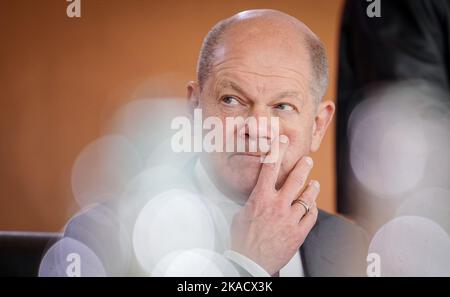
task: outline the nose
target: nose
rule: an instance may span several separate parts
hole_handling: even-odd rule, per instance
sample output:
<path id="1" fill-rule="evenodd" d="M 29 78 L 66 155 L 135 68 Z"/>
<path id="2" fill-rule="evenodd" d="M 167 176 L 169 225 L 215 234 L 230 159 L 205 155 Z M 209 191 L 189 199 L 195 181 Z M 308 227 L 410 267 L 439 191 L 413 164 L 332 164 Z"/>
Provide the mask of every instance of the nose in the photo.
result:
<path id="1" fill-rule="evenodd" d="M 245 121 L 245 124 L 241 128 L 239 132 L 239 137 L 245 138 L 246 141 L 248 141 L 249 148 L 251 152 L 258 151 L 267 152 L 269 149 L 271 141 L 279 134 L 278 118 L 272 117 L 270 112 L 270 108 L 266 106 L 257 106 L 255 105 L 252 109 Z"/>

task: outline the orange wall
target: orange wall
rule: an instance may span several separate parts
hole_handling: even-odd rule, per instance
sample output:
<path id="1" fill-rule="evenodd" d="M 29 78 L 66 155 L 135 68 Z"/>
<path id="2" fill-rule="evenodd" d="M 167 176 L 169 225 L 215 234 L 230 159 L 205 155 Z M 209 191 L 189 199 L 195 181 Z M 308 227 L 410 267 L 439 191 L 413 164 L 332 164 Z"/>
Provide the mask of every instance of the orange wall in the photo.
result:
<path id="1" fill-rule="evenodd" d="M 331 83 L 327 97 L 334 98 L 338 31 L 342 0 L 244 1 L 228 1 L 208 0 L 196 1 L 168 0 L 160 1 L 128 0 L 82 0 L 82 18 L 70 20 L 65 14 L 67 2 L 63 0 L 0 0 L 0 127 L 1 131 L 0 150 L 0 230 L 58 231 L 75 210 L 70 185 L 70 174 L 73 161 L 82 148 L 101 134 L 104 123 L 116 108 L 130 99 L 136 86 L 149 79 L 157 78 L 167 86 L 163 95 L 185 96 L 185 82 L 195 78 L 195 64 L 201 42 L 208 29 L 219 20 L 242 10 L 254 8 L 273 8 L 281 10 L 301 19 L 325 42 L 330 57 Z M 314 176 L 323 183 L 319 206 L 331 212 L 335 211 L 334 144 L 334 123 L 319 152 L 315 156 Z"/>

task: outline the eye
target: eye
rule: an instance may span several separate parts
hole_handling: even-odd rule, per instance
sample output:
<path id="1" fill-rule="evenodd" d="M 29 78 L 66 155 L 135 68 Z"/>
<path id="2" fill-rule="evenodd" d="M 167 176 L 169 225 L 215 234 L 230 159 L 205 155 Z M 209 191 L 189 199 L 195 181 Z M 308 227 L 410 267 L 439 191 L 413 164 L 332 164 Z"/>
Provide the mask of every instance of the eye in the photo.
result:
<path id="1" fill-rule="evenodd" d="M 280 103 L 275 106 L 275 108 L 285 111 L 294 111 L 295 109 L 295 107 L 290 104 L 284 103 Z"/>
<path id="2" fill-rule="evenodd" d="M 220 100 L 224 103 L 228 105 L 238 105 L 240 104 L 239 100 L 232 96 L 225 96 Z"/>

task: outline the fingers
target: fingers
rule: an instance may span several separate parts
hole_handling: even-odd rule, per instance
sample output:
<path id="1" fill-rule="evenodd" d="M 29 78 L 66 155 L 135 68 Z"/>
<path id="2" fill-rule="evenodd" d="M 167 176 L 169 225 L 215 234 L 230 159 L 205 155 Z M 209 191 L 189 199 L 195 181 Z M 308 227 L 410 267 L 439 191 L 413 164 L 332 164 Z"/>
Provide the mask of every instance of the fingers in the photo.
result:
<path id="1" fill-rule="evenodd" d="M 277 181 L 281 165 L 286 151 L 288 147 L 289 141 L 288 136 L 282 135 L 272 140 L 271 148 L 269 154 L 264 158 L 263 162 L 256 186 L 267 189 L 274 189 Z"/>
<path id="2" fill-rule="evenodd" d="M 283 186 L 280 190 L 283 197 L 288 200 L 289 203 L 291 203 L 297 198 L 298 198 L 305 184 L 309 174 L 313 166 L 313 162 L 312 158 L 308 156 L 305 156 L 299 160 L 296 164 L 294 168 L 290 173 L 285 182 Z"/>
<path id="3" fill-rule="evenodd" d="M 314 180 L 308 184 L 308 185 L 300 197 L 296 198 L 301 200 L 301 201 L 307 204 L 310 208 L 310 212 L 315 208 L 316 202 L 316 200 L 320 191 L 320 185 L 318 181 Z M 301 220 L 305 215 L 307 215 L 306 209 L 307 208 L 300 203 L 294 201 L 291 208 L 292 214 L 292 215 L 297 222 Z"/>

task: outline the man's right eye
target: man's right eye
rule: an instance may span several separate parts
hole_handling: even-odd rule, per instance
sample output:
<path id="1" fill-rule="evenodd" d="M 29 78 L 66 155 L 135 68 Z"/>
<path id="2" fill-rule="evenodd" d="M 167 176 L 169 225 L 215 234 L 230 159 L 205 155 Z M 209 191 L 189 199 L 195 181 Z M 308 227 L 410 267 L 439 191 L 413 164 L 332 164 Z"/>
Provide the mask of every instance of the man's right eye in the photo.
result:
<path id="1" fill-rule="evenodd" d="M 235 97 L 231 96 L 224 96 L 221 101 L 226 104 L 229 105 L 238 105 L 240 104 L 239 99 L 238 101 Z"/>

